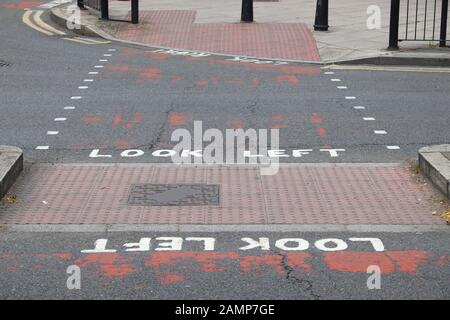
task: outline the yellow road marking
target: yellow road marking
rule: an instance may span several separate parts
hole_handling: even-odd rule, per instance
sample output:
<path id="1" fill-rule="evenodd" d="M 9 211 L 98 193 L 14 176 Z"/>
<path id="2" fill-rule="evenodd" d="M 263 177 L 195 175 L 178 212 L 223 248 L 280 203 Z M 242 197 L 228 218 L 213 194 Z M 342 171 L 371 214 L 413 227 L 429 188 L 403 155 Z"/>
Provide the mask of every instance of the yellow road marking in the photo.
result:
<path id="1" fill-rule="evenodd" d="M 87 45 L 93 44 L 86 41 L 81 40 L 73 38 L 62 38 L 62 39 L 75 42 L 85 44 L 89 44 Z"/>
<path id="2" fill-rule="evenodd" d="M 44 11 L 38 11 L 34 16 L 34 18 L 37 24 L 44 29 L 46 29 L 51 32 L 55 33 L 59 35 L 65 35 L 67 34 L 63 32 L 54 28 L 46 23 L 42 21 L 41 16 L 43 12 Z"/>
<path id="3" fill-rule="evenodd" d="M 39 12 L 37 11 L 26 11 L 23 16 L 22 19 L 23 23 L 35 30 L 50 36 L 54 35 L 55 34 L 39 27 L 32 22 L 30 18 L 30 16 L 35 12 Z"/>
<path id="4" fill-rule="evenodd" d="M 106 44 L 111 42 L 112 41 L 100 40 L 96 40 L 88 38 L 75 37 L 74 39 L 82 40 L 88 42 L 90 42 L 96 44 Z"/>

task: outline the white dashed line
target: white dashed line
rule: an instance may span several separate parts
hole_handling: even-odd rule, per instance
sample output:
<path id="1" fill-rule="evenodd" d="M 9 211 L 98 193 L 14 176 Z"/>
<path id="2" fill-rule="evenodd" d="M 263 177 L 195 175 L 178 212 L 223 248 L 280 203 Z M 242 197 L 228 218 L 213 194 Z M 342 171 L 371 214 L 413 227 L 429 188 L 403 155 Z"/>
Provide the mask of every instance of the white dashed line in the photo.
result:
<path id="1" fill-rule="evenodd" d="M 353 100 L 357 98 L 354 96 L 346 96 L 345 99 L 349 100 Z"/>
<path id="2" fill-rule="evenodd" d="M 384 135 L 388 133 L 384 130 L 374 130 L 374 134 Z"/>
<path id="3" fill-rule="evenodd" d="M 88 74 L 92 75 L 96 75 L 99 73 L 95 71 L 91 71 L 93 72 L 89 72 Z"/>
<path id="4" fill-rule="evenodd" d="M 73 106 L 68 106 L 64 107 L 64 110 L 73 110 L 76 108 Z"/>
<path id="5" fill-rule="evenodd" d="M 102 56 L 106 57 L 110 57 L 113 55 L 111 54 L 105 54 Z"/>
<path id="6" fill-rule="evenodd" d="M 348 87 L 346 86 L 337 86 L 338 89 L 348 89 Z"/>
<path id="7" fill-rule="evenodd" d="M 58 135 L 59 133 L 59 131 L 47 131 L 47 135 Z"/>
<path id="8" fill-rule="evenodd" d="M 87 82 L 92 82 L 95 80 L 91 79 L 85 79 L 82 81 Z"/>
<path id="9" fill-rule="evenodd" d="M 94 68 L 102 68 L 105 66 L 101 65 L 98 65 L 94 66 Z"/>
<path id="10" fill-rule="evenodd" d="M 363 106 L 354 106 L 353 108 L 357 110 L 363 110 L 366 108 Z"/>
<path id="11" fill-rule="evenodd" d="M 78 89 L 87 89 L 90 87 L 86 86 L 79 86 Z"/>
<path id="12" fill-rule="evenodd" d="M 63 117 L 59 118 L 55 118 L 54 121 L 65 121 L 68 119 L 66 118 Z"/>
<path id="13" fill-rule="evenodd" d="M 78 100 L 83 98 L 80 96 L 73 96 L 69 99 L 74 100 Z"/>
<path id="14" fill-rule="evenodd" d="M 108 60 L 106 59 L 99 59 L 99 62 L 108 62 Z"/>
<path id="15" fill-rule="evenodd" d="M 392 150 L 398 150 L 401 148 L 398 146 L 386 146 L 387 149 Z"/>
<path id="16" fill-rule="evenodd" d="M 332 82 L 341 82 L 341 80 L 339 79 L 333 78 L 335 79 L 331 79 Z"/>
<path id="17" fill-rule="evenodd" d="M 375 118 L 373 117 L 363 117 L 363 120 L 366 121 L 375 121 Z"/>
<path id="18" fill-rule="evenodd" d="M 113 52 L 117 50 L 115 49 L 111 49 L 113 48 L 107 50 L 111 52 Z"/>
<path id="19" fill-rule="evenodd" d="M 49 146 L 38 146 L 34 149 L 39 150 L 48 150 L 49 148 Z"/>
<path id="20" fill-rule="evenodd" d="M 328 72 L 324 72 L 324 74 L 331 75 L 335 74 L 335 73 L 331 71 L 326 71 Z"/>

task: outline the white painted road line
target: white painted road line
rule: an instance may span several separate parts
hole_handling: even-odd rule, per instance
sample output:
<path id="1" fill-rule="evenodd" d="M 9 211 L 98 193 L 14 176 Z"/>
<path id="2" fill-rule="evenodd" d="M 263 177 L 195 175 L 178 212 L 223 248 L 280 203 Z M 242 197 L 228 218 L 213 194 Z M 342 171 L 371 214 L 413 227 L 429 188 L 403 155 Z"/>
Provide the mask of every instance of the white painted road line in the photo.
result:
<path id="1" fill-rule="evenodd" d="M 59 118 L 55 118 L 54 121 L 66 121 L 67 119 L 68 118 L 61 117 Z"/>
<path id="2" fill-rule="evenodd" d="M 398 146 L 386 146 L 387 149 L 392 150 L 398 150 L 401 148 Z"/>
<path id="3" fill-rule="evenodd" d="M 82 89 L 87 89 L 90 87 L 86 86 L 79 86 L 78 89 L 84 90 Z"/>
<path id="4" fill-rule="evenodd" d="M 76 108 L 73 106 L 68 106 L 64 107 L 64 110 L 73 110 Z"/>
<path id="5" fill-rule="evenodd" d="M 328 72 L 324 72 L 324 74 L 331 75 L 335 74 L 335 73 L 331 71 L 326 71 Z"/>
<path id="6" fill-rule="evenodd" d="M 375 118 L 373 117 L 363 117 L 363 120 L 366 121 L 375 121 Z"/>
<path id="7" fill-rule="evenodd" d="M 115 49 L 112 48 L 108 49 L 108 51 L 113 52 L 117 50 Z"/>
<path id="8" fill-rule="evenodd" d="M 92 71 L 87 74 L 93 75 L 97 75 L 99 73 L 96 71 Z"/>
<path id="9" fill-rule="evenodd" d="M 384 135 L 388 133 L 384 130 L 374 130 L 374 134 Z"/>
<path id="10" fill-rule="evenodd" d="M 113 55 L 111 54 L 105 54 L 102 56 L 106 57 L 110 57 Z"/>
<path id="11" fill-rule="evenodd" d="M 87 82 L 92 82 L 95 80 L 91 79 L 85 79 L 82 81 Z"/>
<path id="12" fill-rule="evenodd" d="M 363 110 L 366 108 L 363 106 L 354 106 L 353 108 L 357 110 Z"/>
<path id="13" fill-rule="evenodd" d="M 48 150 L 49 148 L 49 146 L 38 146 L 34 149 L 39 150 Z"/>
<path id="14" fill-rule="evenodd" d="M 338 79 L 335 78 L 330 80 L 333 82 L 339 82 L 342 80 Z"/>
<path id="15" fill-rule="evenodd" d="M 337 86 L 337 89 L 348 89 L 348 87 L 346 86 Z"/>
<path id="16" fill-rule="evenodd" d="M 99 62 L 108 62 L 108 60 L 106 59 L 99 59 Z"/>
<path id="17" fill-rule="evenodd" d="M 105 66 L 101 65 L 98 65 L 94 66 L 94 68 L 102 68 Z"/>
<path id="18" fill-rule="evenodd" d="M 58 135 L 59 133 L 59 131 L 47 131 L 47 135 Z"/>
<path id="19" fill-rule="evenodd" d="M 353 96 L 346 96 L 345 99 L 349 100 L 353 100 L 357 98 Z"/>
<path id="20" fill-rule="evenodd" d="M 82 99 L 82 96 L 73 96 L 69 99 L 73 100 L 77 100 Z"/>

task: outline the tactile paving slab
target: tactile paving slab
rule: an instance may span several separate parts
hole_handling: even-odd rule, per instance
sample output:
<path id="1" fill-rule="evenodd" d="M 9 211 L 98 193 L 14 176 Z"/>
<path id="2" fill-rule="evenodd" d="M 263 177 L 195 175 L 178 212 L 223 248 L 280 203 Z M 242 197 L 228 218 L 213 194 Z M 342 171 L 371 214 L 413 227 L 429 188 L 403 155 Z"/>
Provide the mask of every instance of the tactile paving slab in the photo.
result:
<path id="1" fill-rule="evenodd" d="M 269 23 L 257 24 L 235 23 L 194 23 L 196 12 L 187 10 L 157 10 L 153 11 L 140 11 L 140 28 L 126 24 L 120 25 L 116 36 L 121 39 L 166 47 L 235 55 L 251 56 L 278 59 L 290 59 L 314 61 L 320 60 L 320 56 L 313 36 L 307 25 L 303 23 Z M 148 32 L 149 28 L 153 32 Z"/>
<path id="2" fill-rule="evenodd" d="M 393 224 L 397 225 L 426 224 L 444 224 L 443 220 L 432 214 L 442 209 L 437 201 L 433 200 L 436 193 L 427 185 L 421 184 L 412 179 L 407 168 L 401 165 L 365 165 L 361 164 L 321 165 L 282 165 L 277 175 L 261 176 L 259 168 L 252 166 L 189 166 L 146 164 L 101 165 L 81 164 L 40 165 L 29 166 L 10 191 L 17 199 L 17 203 L 0 205 L 0 224 L 207 224 Z M 183 203 L 179 205 L 129 204 L 130 192 L 135 185 L 213 185 L 220 189 L 220 203 L 204 205 Z M 214 198 L 216 190 L 214 186 L 208 195 Z"/>

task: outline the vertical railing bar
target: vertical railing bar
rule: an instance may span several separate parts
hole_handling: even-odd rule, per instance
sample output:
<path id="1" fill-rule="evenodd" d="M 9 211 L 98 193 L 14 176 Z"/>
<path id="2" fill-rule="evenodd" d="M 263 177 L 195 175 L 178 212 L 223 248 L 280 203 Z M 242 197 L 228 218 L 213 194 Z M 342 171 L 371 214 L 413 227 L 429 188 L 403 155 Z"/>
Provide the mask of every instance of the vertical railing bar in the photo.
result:
<path id="1" fill-rule="evenodd" d="M 424 20 L 424 31 L 423 40 L 427 39 L 426 38 L 426 28 L 427 14 L 427 10 L 428 4 L 427 6 L 428 0 L 425 0 L 425 5 Z"/>
<path id="2" fill-rule="evenodd" d="M 435 30 L 436 14 L 436 4 L 437 0 L 434 0 L 434 7 L 433 28 L 432 41 L 436 40 L 435 39 Z"/>
<path id="3" fill-rule="evenodd" d="M 415 23 L 415 31 L 414 40 L 417 40 L 417 28 L 418 20 L 417 22 L 418 16 L 418 0 L 416 0 L 416 8 Z"/>
<path id="4" fill-rule="evenodd" d="M 405 40 L 408 40 L 408 34 L 409 18 L 409 1 L 411 0 L 407 0 L 407 9 L 406 24 L 406 31 Z"/>

